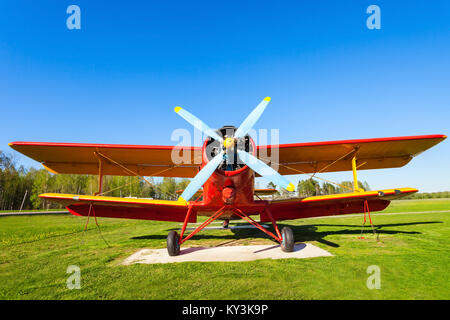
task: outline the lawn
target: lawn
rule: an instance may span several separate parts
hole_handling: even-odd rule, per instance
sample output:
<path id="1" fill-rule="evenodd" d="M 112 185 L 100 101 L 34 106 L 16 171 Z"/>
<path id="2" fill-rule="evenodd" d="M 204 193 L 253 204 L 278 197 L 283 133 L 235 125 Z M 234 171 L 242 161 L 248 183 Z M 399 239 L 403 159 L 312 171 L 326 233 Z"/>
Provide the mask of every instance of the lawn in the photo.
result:
<path id="1" fill-rule="evenodd" d="M 165 248 L 167 232 L 180 227 L 180 223 L 126 220 L 99 218 L 101 233 L 92 220 L 87 232 L 83 232 L 85 218 L 66 215 L 0 217 L 0 299 L 7 299 L 450 299 L 449 227 L 450 199 L 437 200 L 411 200 L 395 201 L 386 211 L 371 214 L 380 241 L 377 242 L 369 226 L 365 228 L 364 239 L 359 239 L 363 219 L 362 215 L 283 221 L 280 226 L 289 225 L 294 231 L 297 242 L 306 241 L 327 250 L 335 256 L 304 259 L 262 260 L 247 262 L 191 262 L 167 264 L 120 266 L 122 260 L 142 248 Z M 184 246 L 203 246 L 274 243 L 257 229 L 238 229 L 233 232 L 229 230 L 204 230 L 187 242 Z M 81 289 L 69 290 L 65 284 L 69 276 L 66 272 L 70 265 L 80 266 L 81 274 Z M 380 269 L 381 289 L 367 289 L 367 267 L 377 265 Z"/>

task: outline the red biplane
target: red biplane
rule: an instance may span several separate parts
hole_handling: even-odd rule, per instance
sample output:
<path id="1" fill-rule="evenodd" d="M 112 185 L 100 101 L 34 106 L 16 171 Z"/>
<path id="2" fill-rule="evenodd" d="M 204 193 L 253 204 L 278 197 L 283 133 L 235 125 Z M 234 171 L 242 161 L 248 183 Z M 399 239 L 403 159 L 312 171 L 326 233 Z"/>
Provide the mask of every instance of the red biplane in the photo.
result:
<path id="1" fill-rule="evenodd" d="M 167 239 L 167 248 L 170 255 L 178 255 L 182 244 L 216 219 L 224 220 L 224 228 L 231 219 L 244 219 L 280 243 L 282 251 L 293 251 L 294 243 L 293 231 L 287 226 L 280 231 L 276 222 L 282 220 L 365 212 L 370 207 L 371 211 L 383 210 L 393 200 L 418 191 L 412 188 L 401 188 L 372 191 L 365 191 L 358 188 L 357 170 L 403 167 L 415 156 L 444 140 L 446 135 L 430 135 L 288 144 L 257 146 L 248 134 L 269 103 L 270 98 L 265 98 L 250 114 L 238 128 L 227 126 L 215 131 L 193 115 L 180 107 L 174 108 L 178 114 L 208 136 L 201 147 L 93 144 L 71 143 L 17 142 L 8 144 L 14 149 L 41 163 L 49 172 L 61 174 L 91 174 L 99 176 L 99 190 L 93 195 L 57 194 L 49 193 L 39 196 L 62 204 L 74 215 L 117 218 L 139 219 L 184 222 L 180 234 L 170 230 Z M 353 189 L 349 193 L 269 200 L 259 197 L 277 191 L 270 189 L 255 190 L 254 181 L 256 173 L 292 193 L 296 188 L 283 175 L 326 173 L 324 172 L 353 171 Z M 104 175 L 138 176 L 144 179 L 149 176 L 178 177 L 193 178 L 177 200 L 138 199 L 102 196 L 102 179 Z M 185 235 L 187 224 L 197 222 L 197 216 L 209 217 L 189 234 Z M 267 230 L 260 222 L 272 222 L 274 232 Z M 174 155 L 184 160 L 174 162 Z M 259 223 L 251 217 L 259 215 Z"/>

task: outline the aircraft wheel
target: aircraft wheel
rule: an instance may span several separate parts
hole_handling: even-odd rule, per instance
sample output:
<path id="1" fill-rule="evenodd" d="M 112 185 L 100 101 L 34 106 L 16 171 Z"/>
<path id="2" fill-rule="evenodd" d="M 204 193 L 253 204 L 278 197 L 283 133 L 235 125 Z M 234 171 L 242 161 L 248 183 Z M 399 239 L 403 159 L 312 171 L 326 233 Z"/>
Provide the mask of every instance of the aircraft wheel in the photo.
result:
<path id="1" fill-rule="evenodd" d="M 167 246 L 168 254 L 171 256 L 175 256 L 179 255 L 180 251 L 179 238 L 179 236 L 176 231 L 170 231 L 167 237 Z"/>
<path id="2" fill-rule="evenodd" d="M 287 252 L 292 252 L 294 248 L 294 243 L 295 243 L 294 239 L 294 235 L 292 229 L 288 227 L 283 227 L 281 231 L 282 238 L 281 247 L 282 251 Z"/>

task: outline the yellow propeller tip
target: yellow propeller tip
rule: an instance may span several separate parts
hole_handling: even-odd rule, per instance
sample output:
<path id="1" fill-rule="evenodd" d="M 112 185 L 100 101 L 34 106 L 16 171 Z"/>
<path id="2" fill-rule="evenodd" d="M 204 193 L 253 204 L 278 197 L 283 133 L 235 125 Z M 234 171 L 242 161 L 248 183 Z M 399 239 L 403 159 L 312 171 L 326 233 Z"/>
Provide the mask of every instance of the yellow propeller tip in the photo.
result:
<path id="1" fill-rule="evenodd" d="M 177 114 L 182 108 L 178 106 L 174 108 L 174 109 Z"/>
<path id="2" fill-rule="evenodd" d="M 181 196 L 178 198 L 178 202 L 182 203 L 183 204 L 187 204 L 187 201 L 183 198 Z"/>
<path id="3" fill-rule="evenodd" d="M 272 99 L 269 97 L 264 98 L 265 101 L 270 101 Z"/>
<path id="4" fill-rule="evenodd" d="M 295 187 L 291 182 L 286 189 L 291 192 L 295 191 Z"/>

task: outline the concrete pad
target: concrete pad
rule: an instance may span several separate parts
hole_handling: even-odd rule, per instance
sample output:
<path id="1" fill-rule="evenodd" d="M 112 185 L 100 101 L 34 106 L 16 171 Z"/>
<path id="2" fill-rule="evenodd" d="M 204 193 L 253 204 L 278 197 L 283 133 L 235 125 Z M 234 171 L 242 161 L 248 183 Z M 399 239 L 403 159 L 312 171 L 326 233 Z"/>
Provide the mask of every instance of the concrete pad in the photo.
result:
<path id="1" fill-rule="evenodd" d="M 128 265 L 136 263 L 150 264 L 161 263 L 168 263 L 194 261 L 205 262 L 220 261 L 225 262 L 248 261 L 263 259 L 310 258 L 324 256 L 332 256 L 329 252 L 308 243 L 299 243 L 294 245 L 294 251 L 288 253 L 282 251 L 279 245 L 259 245 L 237 246 L 202 247 L 182 248 L 179 256 L 169 256 L 166 248 L 162 249 L 143 249 L 135 253 L 123 261 L 121 265 Z"/>

